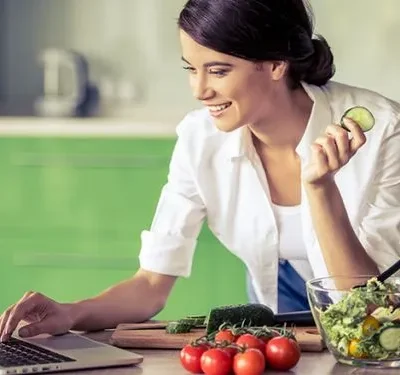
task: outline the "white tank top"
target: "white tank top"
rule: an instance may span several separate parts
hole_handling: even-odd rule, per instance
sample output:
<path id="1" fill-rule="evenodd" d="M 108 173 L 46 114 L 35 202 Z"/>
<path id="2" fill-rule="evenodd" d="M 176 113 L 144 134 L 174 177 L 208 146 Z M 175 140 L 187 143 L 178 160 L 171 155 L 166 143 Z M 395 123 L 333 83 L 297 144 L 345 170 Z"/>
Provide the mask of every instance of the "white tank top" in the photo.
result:
<path id="1" fill-rule="evenodd" d="M 279 258 L 283 260 L 287 260 L 304 280 L 307 281 L 313 277 L 313 273 L 307 257 L 307 254 L 302 234 L 301 206 L 281 206 L 273 204 L 272 205 L 275 215 L 278 228 L 279 238 Z"/>

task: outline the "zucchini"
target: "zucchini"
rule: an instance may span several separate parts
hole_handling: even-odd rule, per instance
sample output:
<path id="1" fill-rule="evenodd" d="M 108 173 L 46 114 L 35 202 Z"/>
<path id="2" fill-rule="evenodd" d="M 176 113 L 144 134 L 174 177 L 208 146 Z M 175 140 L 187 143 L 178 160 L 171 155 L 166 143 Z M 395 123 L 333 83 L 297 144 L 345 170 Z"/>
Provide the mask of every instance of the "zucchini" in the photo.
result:
<path id="1" fill-rule="evenodd" d="M 237 305 L 230 305 L 218 307 L 211 310 L 207 324 L 207 334 L 217 331 L 222 324 L 232 325 L 263 326 L 271 326 L 275 325 L 274 315 L 272 311 L 268 306 L 260 304 L 241 304 Z"/>
<path id="2" fill-rule="evenodd" d="M 375 124 L 375 119 L 372 113 L 366 108 L 362 106 L 355 106 L 346 110 L 341 119 L 340 124 L 345 130 L 349 131 L 349 129 L 345 126 L 344 121 L 345 117 L 349 118 L 356 122 L 364 132 L 371 130 Z"/>
<path id="3" fill-rule="evenodd" d="M 387 328 L 382 329 L 379 336 L 379 342 L 380 344 L 385 350 L 390 351 L 396 351 L 400 349 L 400 325 L 396 325 L 392 326 L 388 326 Z"/>

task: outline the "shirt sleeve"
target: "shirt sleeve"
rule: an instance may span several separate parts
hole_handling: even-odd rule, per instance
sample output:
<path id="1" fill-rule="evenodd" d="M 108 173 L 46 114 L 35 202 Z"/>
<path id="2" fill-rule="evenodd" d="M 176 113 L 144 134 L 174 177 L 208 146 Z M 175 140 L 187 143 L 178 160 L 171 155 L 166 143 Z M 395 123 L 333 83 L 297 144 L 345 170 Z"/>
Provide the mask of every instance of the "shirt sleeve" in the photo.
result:
<path id="1" fill-rule="evenodd" d="M 139 258 L 141 268 L 163 274 L 186 277 L 190 276 L 194 252 L 197 244 L 197 239 L 205 217 L 205 207 L 198 193 L 193 172 L 193 152 L 187 137 L 188 129 L 188 119 L 184 119 L 177 127 L 178 136 L 170 162 L 167 182 L 162 190 L 150 230 L 144 230 L 141 235 L 141 248 Z"/>
<path id="2" fill-rule="evenodd" d="M 396 125 L 388 128 L 386 137 L 381 145 L 380 153 L 376 169 L 375 175 L 370 188 L 367 203 L 365 216 L 361 223 L 359 234 L 360 241 L 370 256 L 375 262 L 381 271 L 389 267 L 397 261 L 400 257 L 400 152 L 400 122 L 399 119 Z"/>

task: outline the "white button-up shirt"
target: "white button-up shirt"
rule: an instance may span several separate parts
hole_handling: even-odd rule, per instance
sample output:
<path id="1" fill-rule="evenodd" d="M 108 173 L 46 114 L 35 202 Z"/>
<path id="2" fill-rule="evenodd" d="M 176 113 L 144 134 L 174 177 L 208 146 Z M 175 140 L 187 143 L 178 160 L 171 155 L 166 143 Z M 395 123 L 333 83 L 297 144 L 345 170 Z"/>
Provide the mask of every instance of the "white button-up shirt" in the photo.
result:
<path id="1" fill-rule="evenodd" d="M 260 176 L 260 170 L 254 162 L 256 156 L 249 137 L 249 129 L 245 127 L 226 133 L 217 129 L 207 109 L 190 112 L 177 127 L 178 138 L 171 160 L 168 180 L 163 189 L 150 230 L 141 232 L 142 245 L 139 257 L 141 268 L 159 273 L 186 277 L 190 275 L 197 238 L 203 222 L 206 217 L 211 231 L 230 251 L 241 259 L 248 268 L 258 300 L 277 311 L 277 282 L 279 247 L 277 230 L 265 175 Z M 366 134 L 367 142 L 347 164 L 336 175 L 336 182 L 341 193 L 351 224 L 367 252 L 381 270 L 389 266 L 399 259 L 400 245 L 400 105 L 373 92 L 331 82 L 323 87 L 302 84 L 314 103 L 311 115 L 304 134 L 296 149 L 303 169 L 311 157 L 310 146 L 329 124 L 338 123 L 345 110 L 356 105 L 364 106 L 371 110 L 376 120 L 376 126 Z M 312 224 L 307 197 L 302 190 L 301 201 L 301 210 L 303 238 L 311 268 L 315 277 L 328 276 L 327 268 Z"/>

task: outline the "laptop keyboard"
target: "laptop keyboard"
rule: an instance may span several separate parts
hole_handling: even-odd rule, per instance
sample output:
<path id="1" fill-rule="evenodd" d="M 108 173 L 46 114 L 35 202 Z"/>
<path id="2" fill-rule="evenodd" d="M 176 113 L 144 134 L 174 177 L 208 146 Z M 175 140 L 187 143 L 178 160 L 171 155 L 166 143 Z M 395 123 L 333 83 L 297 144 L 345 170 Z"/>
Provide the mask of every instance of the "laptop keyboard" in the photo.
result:
<path id="1" fill-rule="evenodd" d="M 29 366 L 30 365 L 46 364 L 68 362 L 76 361 L 74 359 L 61 355 L 57 353 L 37 346 L 15 338 L 12 338 L 6 342 L 0 343 L 0 366 L 5 367 Z"/>

